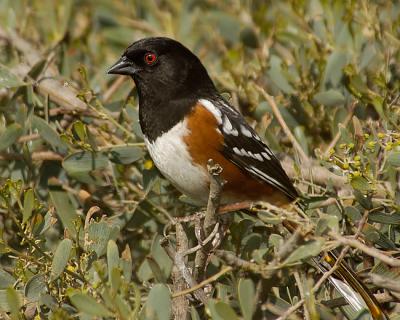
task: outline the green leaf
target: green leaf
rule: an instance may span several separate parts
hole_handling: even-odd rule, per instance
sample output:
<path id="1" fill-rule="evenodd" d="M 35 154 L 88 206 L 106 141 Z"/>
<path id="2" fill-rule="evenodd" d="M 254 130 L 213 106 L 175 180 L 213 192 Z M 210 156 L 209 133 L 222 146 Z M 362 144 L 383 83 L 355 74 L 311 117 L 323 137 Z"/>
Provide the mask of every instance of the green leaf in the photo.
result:
<path id="1" fill-rule="evenodd" d="M 0 268 L 0 289 L 5 289 L 13 285 L 15 282 L 16 281 L 14 277 L 7 272 L 2 268 Z"/>
<path id="2" fill-rule="evenodd" d="M 97 152 L 81 151 L 70 155 L 65 158 L 62 165 L 69 175 L 83 182 L 88 183 L 99 183 L 99 179 L 95 177 L 95 172 L 101 172 L 108 167 L 110 163 L 108 157 L 103 153 Z"/>
<path id="3" fill-rule="evenodd" d="M 118 248 L 114 240 L 109 240 L 107 246 L 107 262 L 109 282 L 111 282 L 114 269 L 119 267 L 119 253 Z M 117 288 L 113 288 L 114 290 Z"/>
<path id="4" fill-rule="evenodd" d="M 74 291 L 68 294 L 70 300 L 73 305 L 81 312 L 91 316 L 103 317 L 107 317 L 112 316 L 111 312 L 102 304 L 98 302 L 92 297 L 85 294 Z"/>
<path id="5" fill-rule="evenodd" d="M 168 279 L 172 269 L 172 262 L 170 258 L 163 248 L 160 244 L 161 237 L 157 235 L 154 238 L 151 249 L 151 256 L 157 264 L 158 265 L 161 272 L 161 273 L 158 278 L 159 281 L 165 282 L 165 279 Z M 153 261 L 149 261 L 153 259 L 147 259 L 149 262 L 151 267 L 155 266 L 154 265 Z M 151 268 L 154 272 L 156 269 Z"/>
<path id="6" fill-rule="evenodd" d="M 291 94 L 295 93 L 293 88 L 289 82 L 286 76 L 285 76 L 281 67 L 281 59 L 276 56 L 272 56 L 271 59 L 271 67 L 269 71 L 268 70 L 268 75 L 272 82 L 283 92 L 287 94 Z"/>
<path id="7" fill-rule="evenodd" d="M 94 222 L 89 225 L 88 230 L 88 246 L 84 249 L 88 252 L 95 251 L 98 258 L 106 253 L 107 246 L 110 239 L 114 239 L 115 240 L 118 235 L 119 229 L 117 226 L 111 226 L 104 221 L 99 222 Z"/>
<path id="8" fill-rule="evenodd" d="M 74 122 L 72 127 L 72 131 L 77 137 L 80 141 L 86 141 L 87 137 L 87 133 L 85 124 L 79 120 Z"/>
<path id="9" fill-rule="evenodd" d="M 329 84 L 335 87 L 339 84 L 343 74 L 343 69 L 346 65 L 349 58 L 349 56 L 347 53 L 337 50 L 336 50 L 328 57 L 326 66 L 324 74 L 323 85 L 325 89 Z"/>
<path id="10" fill-rule="evenodd" d="M 130 282 L 132 274 L 133 268 L 133 266 L 131 252 L 130 248 L 128 244 L 126 244 L 126 246 L 122 253 L 121 252 L 121 257 L 120 262 L 122 269 L 125 281 L 128 283 Z"/>
<path id="11" fill-rule="evenodd" d="M 318 103 L 324 105 L 328 107 L 332 107 L 334 106 L 343 104 L 345 100 L 344 97 L 342 93 L 336 90 L 331 89 L 329 90 L 317 93 L 314 97 L 314 100 Z"/>
<path id="12" fill-rule="evenodd" d="M 156 284 L 150 291 L 145 307 L 145 319 L 152 320 L 169 320 L 171 315 L 171 299 L 170 292 L 167 286 L 163 284 Z"/>
<path id="13" fill-rule="evenodd" d="M 41 295 L 47 291 L 46 279 L 44 275 L 42 274 L 36 274 L 28 280 L 25 286 L 24 290 L 24 294 L 27 299 L 31 302 L 35 302 L 39 301 Z"/>
<path id="14" fill-rule="evenodd" d="M 381 223 L 385 224 L 396 225 L 400 225 L 400 212 L 396 212 L 390 215 L 385 213 L 379 212 L 373 212 L 368 215 L 368 221 L 373 222 Z"/>
<path id="15" fill-rule="evenodd" d="M 400 167 L 400 151 L 392 151 L 388 156 L 387 158 L 387 162 L 394 167 Z"/>
<path id="16" fill-rule="evenodd" d="M 18 87 L 26 85 L 26 83 L 19 79 L 14 73 L 5 66 L 1 64 L 0 65 L 0 89 L 5 88 L 9 88 Z"/>
<path id="17" fill-rule="evenodd" d="M 51 270 L 50 279 L 52 281 L 59 277 L 62 273 L 68 262 L 72 248 L 72 241 L 69 239 L 63 239 L 59 244 L 54 254 Z"/>
<path id="18" fill-rule="evenodd" d="M 6 289 L 6 297 L 8 306 L 13 318 L 18 319 L 20 314 L 20 310 L 22 306 L 22 301 L 21 296 L 15 289 L 10 287 L 11 288 Z"/>
<path id="19" fill-rule="evenodd" d="M 324 242 L 321 240 L 312 240 L 307 242 L 307 243 L 302 245 L 292 252 L 289 256 L 284 262 L 284 264 L 291 264 L 299 261 L 304 260 L 317 255 L 321 252 Z"/>
<path id="20" fill-rule="evenodd" d="M 2 151 L 10 146 L 15 143 L 20 136 L 22 136 L 23 132 L 23 128 L 18 124 L 17 123 L 13 123 L 6 128 L 0 136 L 0 151 Z"/>
<path id="21" fill-rule="evenodd" d="M 344 212 L 344 213 L 353 223 L 360 220 L 362 217 L 362 216 L 359 210 L 355 207 L 345 207 Z"/>
<path id="22" fill-rule="evenodd" d="M 160 266 L 157 262 L 156 260 L 151 257 L 146 257 L 146 260 L 151 270 L 153 275 L 157 282 L 166 283 L 166 279 L 167 279 L 162 271 Z"/>
<path id="23" fill-rule="evenodd" d="M 24 194 L 23 213 L 23 219 L 22 223 L 26 223 L 31 216 L 32 213 L 34 208 L 35 202 L 35 198 L 34 193 L 32 189 L 27 189 Z"/>
<path id="24" fill-rule="evenodd" d="M 62 152 L 66 152 L 67 151 L 67 147 L 66 143 L 62 140 L 61 139 L 58 133 L 43 119 L 35 115 L 33 115 L 32 120 L 32 128 L 37 130 L 40 135 L 42 139 L 52 146 L 54 150 Z"/>
<path id="25" fill-rule="evenodd" d="M 240 306 L 242 313 L 243 316 L 245 320 L 251 320 L 254 312 L 255 310 L 255 289 L 253 281 L 250 279 L 240 279 L 238 283 L 238 297 Z"/>
<path id="26" fill-rule="evenodd" d="M 366 192 L 370 190 L 371 190 L 371 186 L 366 178 L 362 176 L 358 176 L 356 177 L 352 177 L 350 184 L 354 189 L 362 192 Z"/>
<path id="27" fill-rule="evenodd" d="M 212 320 L 227 320 L 225 319 L 233 320 L 237 320 L 239 319 L 235 312 L 234 311 L 229 305 L 225 303 L 220 301 L 210 300 L 207 305 L 208 309 L 210 315 Z"/>
<path id="28" fill-rule="evenodd" d="M 74 220 L 80 219 L 79 218 L 76 211 L 72 204 L 70 199 L 67 193 L 63 190 L 57 186 L 58 187 L 52 187 L 49 192 L 51 200 L 56 209 L 56 212 L 60 219 L 64 227 L 68 229 L 71 234 L 75 235 L 75 231 Z"/>
<path id="29" fill-rule="evenodd" d="M 325 233 L 327 231 L 331 231 L 338 232 L 339 230 L 339 220 L 338 216 L 334 215 L 324 215 L 318 220 L 316 228 L 316 235 L 321 235 Z"/>
<path id="30" fill-rule="evenodd" d="M 112 162 L 125 165 L 130 164 L 142 158 L 144 154 L 143 150 L 144 149 L 136 146 L 128 146 L 122 145 L 120 146 L 115 146 L 111 148 L 109 148 L 107 152 L 109 157 Z"/>

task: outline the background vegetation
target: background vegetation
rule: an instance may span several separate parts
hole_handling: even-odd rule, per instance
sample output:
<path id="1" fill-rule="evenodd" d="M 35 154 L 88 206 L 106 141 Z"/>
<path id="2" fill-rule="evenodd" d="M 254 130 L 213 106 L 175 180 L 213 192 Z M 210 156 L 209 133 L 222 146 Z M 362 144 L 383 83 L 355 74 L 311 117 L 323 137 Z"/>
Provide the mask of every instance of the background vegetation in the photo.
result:
<path id="1" fill-rule="evenodd" d="M 1 0 L 0 5 L 0 227 L 0 310 L 2 319 L 90 319 L 94 318 L 145 319 L 182 319 L 187 309 L 190 319 L 310 318 L 333 319 L 345 312 L 350 319 L 361 317 L 348 309 L 327 281 L 314 287 L 321 275 L 307 263 L 310 257 L 331 248 L 350 248 L 344 258 L 373 290 L 392 319 L 400 318 L 399 295 L 400 196 L 399 187 L 400 149 L 400 63 L 400 4 L 396 1 L 235 1 L 181 1 Z M 198 211 L 157 173 L 145 149 L 137 120 L 137 96 L 131 80 L 107 75 L 106 71 L 133 40 L 152 35 L 166 35 L 176 38 L 198 54 L 221 91 L 241 110 L 278 155 L 286 155 L 285 166 L 297 185 L 310 199 L 306 215 L 296 217 L 276 208 L 226 214 L 222 222 L 225 231 L 219 249 L 209 256 L 206 275 L 191 280 L 207 280 L 195 294 L 179 295 L 187 286 L 181 272 L 193 267 L 194 253 L 183 256 L 181 252 L 198 244 L 195 234 L 198 218 L 177 223 L 175 217 L 192 215 Z M 293 238 L 280 224 L 283 216 L 301 223 L 309 236 Z M 299 144 L 296 148 L 275 117 L 278 111 Z M 269 104 L 258 85 L 275 98 Z M 283 255 L 287 242 L 295 245 Z"/>

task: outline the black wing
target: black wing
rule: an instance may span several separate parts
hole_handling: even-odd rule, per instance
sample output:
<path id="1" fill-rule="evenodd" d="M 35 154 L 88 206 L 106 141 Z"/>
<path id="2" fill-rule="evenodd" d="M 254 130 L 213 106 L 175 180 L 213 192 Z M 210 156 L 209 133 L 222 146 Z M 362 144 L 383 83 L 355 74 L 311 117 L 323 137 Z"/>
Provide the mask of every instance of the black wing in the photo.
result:
<path id="1" fill-rule="evenodd" d="M 225 101 L 221 99 L 212 102 L 221 111 L 221 115 L 219 128 L 224 137 L 224 143 L 223 152 L 224 156 L 230 160 L 243 170 L 247 171 L 250 175 L 271 185 L 277 188 L 286 194 L 291 199 L 297 198 L 298 194 L 292 183 L 283 169 L 279 161 L 266 144 L 262 142 L 257 133 L 247 124 L 242 115 L 238 112 Z"/>

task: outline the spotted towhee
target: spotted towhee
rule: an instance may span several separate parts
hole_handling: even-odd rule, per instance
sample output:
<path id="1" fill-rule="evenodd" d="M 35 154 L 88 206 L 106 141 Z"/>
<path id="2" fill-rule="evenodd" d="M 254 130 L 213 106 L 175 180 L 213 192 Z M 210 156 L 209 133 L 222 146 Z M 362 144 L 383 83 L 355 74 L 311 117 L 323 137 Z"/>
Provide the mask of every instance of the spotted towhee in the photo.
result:
<path id="1" fill-rule="evenodd" d="M 107 73 L 133 76 L 139 96 L 139 120 L 149 152 L 158 170 L 183 193 L 206 204 L 209 192 L 209 175 L 207 169 L 208 160 L 212 159 L 223 168 L 222 176 L 226 183 L 223 188 L 221 202 L 225 204 L 240 201 L 266 201 L 276 205 L 285 205 L 298 198 L 298 193 L 270 148 L 263 142 L 253 128 L 247 124 L 242 115 L 235 109 L 220 95 L 202 63 L 192 52 L 177 41 L 167 38 L 158 37 L 139 40 L 128 47 L 121 57 L 110 69 Z M 348 281 L 356 291 L 367 290 L 357 279 L 347 279 L 355 276 L 347 267 L 340 276 Z M 380 309 L 372 295 L 372 301 L 367 301 L 373 315 L 372 308 Z M 369 292 L 359 293 L 367 300 Z M 378 315 L 375 319 L 384 319 Z"/>

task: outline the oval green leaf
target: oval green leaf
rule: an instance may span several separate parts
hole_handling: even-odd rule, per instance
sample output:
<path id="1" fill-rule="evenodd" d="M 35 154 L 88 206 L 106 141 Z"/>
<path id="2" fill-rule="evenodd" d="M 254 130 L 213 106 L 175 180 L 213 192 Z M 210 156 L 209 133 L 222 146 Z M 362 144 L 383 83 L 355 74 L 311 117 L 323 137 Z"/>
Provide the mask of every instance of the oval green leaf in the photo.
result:
<path id="1" fill-rule="evenodd" d="M 114 269 L 119 267 L 119 253 L 118 248 L 114 240 L 109 240 L 107 246 L 107 263 L 109 280 L 110 282 L 112 278 L 112 274 Z"/>
<path id="2" fill-rule="evenodd" d="M 20 79 L 10 70 L 6 67 L 4 65 L 0 64 L 0 89 L 5 88 L 9 88 L 18 87 L 26 85 L 27 84 Z"/>
<path id="3" fill-rule="evenodd" d="M 15 143 L 15 142 L 23 133 L 23 129 L 19 124 L 15 123 L 11 124 L 11 126 L 10 124 L 0 136 L 0 151 L 2 151 L 10 146 Z"/>
<path id="4" fill-rule="evenodd" d="M 142 158 L 144 153 L 143 152 L 143 148 L 141 148 L 137 146 L 128 146 L 122 145 L 120 146 L 115 146 L 111 148 L 107 151 L 109 158 L 112 162 L 125 165 L 130 164 Z"/>
<path id="5" fill-rule="evenodd" d="M 145 309 L 145 319 L 169 320 L 171 315 L 171 299 L 170 292 L 167 286 L 162 284 L 156 284 L 150 291 L 146 304 Z"/>
<path id="6" fill-rule="evenodd" d="M 55 252 L 52 263 L 51 271 L 50 280 L 54 280 L 60 276 L 66 266 L 68 262 L 69 258 L 72 248 L 72 241 L 69 239 L 63 239 L 58 246 Z"/>
<path id="7" fill-rule="evenodd" d="M 74 292 L 70 294 L 69 293 L 69 298 L 72 304 L 81 312 L 91 316 L 103 317 L 107 317 L 111 316 L 111 314 L 109 310 L 102 304 L 96 301 L 94 298 L 83 293 L 78 293 Z"/>
<path id="8" fill-rule="evenodd" d="M 341 92 L 336 90 L 331 89 L 329 90 L 317 93 L 314 97 L 314 100 L 318 103 L 324 105 L 328 107 L 332 107 L 338 105 L 340 105 L 344 103 L 345 99 L 342 93 Z"/>
<path id="9" fill-rule="evenodd" d="M 23 223 L 26 223 L 31 216 L 32 213 L 34 208 L 35 200 L 34 193 L 32 189 L 27 189 L 24 194 L 23 211 Z"/>
<path id="10" fill-rule="evenodd" d="M 232 308 L 227 304 L 221 301 L 210 300 L 207 305 L 208 306 L 208 310 L 212 320 L 227 320 L 225 319 L 234 320 L 238 320 L 239 318 L 238 317 Z"/>
<path id="11" fill-rule="evenodd" d="M 242 313 L 243 316 L 245 320 L 251 320 L 254 312 L 255 310 L 255 288 L 254 284 L 251 279 L 240 279 L 238 285 L 238 294 L 239 302 Z"/>
<path id="12" fill-rule="evenodd" d="M 51 127 L 45 120 L 35 115 L 33 115 L 32 120 L 32 128 L 37 130 L 43 140 L 45 141 L 53 147 L 53 149 L 57 150 L 61 152 L 66 152 L 67 148 L 67 147 L 66 143 L 62 140 L 56 130 Z"/>
<path id="13" fill-rule="evenodd" d="M 312 240 L 306 243 L 307 244 L 302 245 L 292 252 L 289 256 L 284 262 L 284 264 L 289 264 L 293 263 L 310 258 L 310 257 L 318 255 L 322 249 L 323 243 L 323 241 L 319 240 Z"/>

